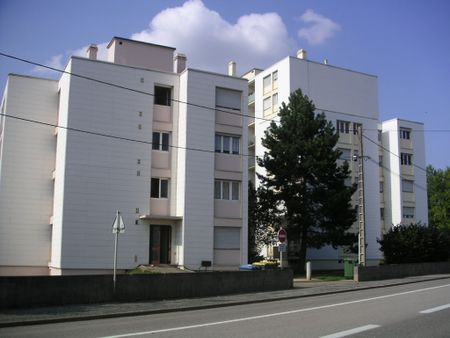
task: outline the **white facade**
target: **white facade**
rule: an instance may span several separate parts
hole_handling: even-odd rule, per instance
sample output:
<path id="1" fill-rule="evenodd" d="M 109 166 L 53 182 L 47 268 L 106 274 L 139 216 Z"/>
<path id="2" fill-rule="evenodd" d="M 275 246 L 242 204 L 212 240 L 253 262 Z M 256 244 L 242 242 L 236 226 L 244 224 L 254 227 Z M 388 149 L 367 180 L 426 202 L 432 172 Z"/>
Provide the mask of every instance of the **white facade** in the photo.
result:
<path id="1" fill-rule="evenodd" d="M 119 236 L 118 269 L 131 269 L 140 264 L 171 264 L 197 270 L 203 261 L 211 261 L 215 268 L 235 268 L 247 261 L 247 158 L 243 145 L 247 145 L 247 82 L 238 78 L 185 68 L 178 57 L 173 73 L 174 49 L 115 37 L 110 44 L 108 62 L 72 57 L 65 70 L 74 75 L 64 74 L 58 82 L 10 75 L 1 109 L 6 115 L 16 115 L 60 126 L 56 128 L 15 120 L 9 117 L 3 118 L 0 169 L 0 274 L 70 274 L 111 272 L 114 238 L 111 229 L 116 210 L 120 210 L 126 225 L 125 233 Z M 215 141 L 221 135 L 235 151 L 216 152 Z M 216 195 L 217 182 L 228 188 L 228 194 Z M 220 106 L 221 99 L 232 106 L 233 115 L 226 112 L 229 107 Z M 84 76 L 104 82 L 88 80 Z"/>
<path id="2" fill-rule="evenodd" d="M 350 161 L 354 155 L 359 156 L 364 155 L 364 175 L 366 258 L 367 265 L 377 264 L 382 257 L 377 241 L 385 230 L 380 209 L 386 205 L 385 196 L 400 194 L 400 187 L 393 174 L 383 180 L 389 180 L 384 194 L 380 194 L 380 180 L 379 153 L 378 130 L 379 117 L 378 96 L 378 82 L 376 76 L 307 60 L 304 54 L 297 57 L 288 57 L 264 70 L 254 69 L 243 76 L 249 81 L 249 114 L 256 116 L 254 122 L 249 124 L 249 153 L 254 152 L 258 156 L 262 156 L 265 150 L 261 143 L 261 139 L 271 120 L 278 120 L 277 114 L 282 102 L 287 102 L 291 93 L 299 88 L 314 102 L 317 112 L 324 112 L 328 120 L 332 121 L 341 136 L 337 145 L 343 153 L 343 159 Z M 412 201 L 421 201 L 420 212 L 416 202 L 416 216 L 414 220 L 425 220 L 427 211 L 426 202 L 426 182 L 425 173 L 418 174 L 416 170 L 414 175 L 419 174 L 415 179 L 423 188 L 420 192 L 416 189 L 413 196 L 402 194 L 403 200 L 399 197 L 392 207 L 386 207 L 386 213 L 398 214 L 402 207 L 411 205 Z M 326 247 L 319 250 L 312 249 L 307 252 L 308 259 L 312 261 L 315 269 L 330 269 L 342 267 L 341 263 L 344 253 L 342 249 L 336 250 Z M 425 166 L 423 139 L 423 133 L 412 141 L 401 145 L 414 150 L 414 156 L 419 164 Z M 254 173 L 264 174 L 264 170 L 253 161 L 249 165 L 249 176 L 259 185 Z M 352 183 L 356 183 L 358 179 L 358 162 L 351 161 Z M 359 153 L 359 138 L 356 131 L 359 124 L 363 129 L 363 154 Z M 419 128 L 418 123 L 410 127 L 410 122 L 402 121 L 401 125 L 410 128 Z M 397 149 L 392 152 L 400 152 L 398 137 L 399 126 L 395 126 L 397 140 Z M 392 155 L 390 160 L 398 166 L 400 159 Z M 354 222 L 353 231 L 358 232 L 358 222 Z M 358 198 L 355 192 L 353 203 L 357 206 Z M 403 169 L 403 175 L 413 175 L 407 172 Z M 396 145 L 385 144 L 389 149 Z"/>
<path id="3" fill-rule="evenodd" d="M 386 121 L 382 122 L 380 130 L 381 140 L 380 152 L 381 156 L 380 171 L 381 181 L 384 186 L 383 192 L 384 204 L 382 204 L 380 213 L 384 219 L 382 220 L 385 232 L 391 227 L 400 224 L 407 224 L 419 222 L 423 224 L 428 224 L 428 217 L 426 167 L 423 123 L 396 119 Z"/>

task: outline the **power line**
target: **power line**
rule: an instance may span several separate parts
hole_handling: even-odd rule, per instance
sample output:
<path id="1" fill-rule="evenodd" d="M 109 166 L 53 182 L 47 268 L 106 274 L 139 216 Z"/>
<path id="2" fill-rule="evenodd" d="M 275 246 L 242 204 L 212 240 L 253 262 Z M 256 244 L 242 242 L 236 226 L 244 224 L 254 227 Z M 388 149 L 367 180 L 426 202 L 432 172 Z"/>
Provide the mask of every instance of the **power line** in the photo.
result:
<path id="1" fill-rule="evenodd" d="M 125 137 L 103 133 L 91 131 L 86 130 L 77 128 L 61 126 L 57 124 L 54 124 L 32 119 L 17 116 L 4 113 L 0 113 L 0 116 L 4 116 L 10 118 L 26 122 L 58 128 L 65 129 L 65 130 L 78 132 L 86 134 L 98 136 L 132 142 L 149 145 L 153 145 L 153 142 L 141 140 Z M 170 148 L 203 152 L 206 153 L 213 153 L 215 154 L 218 153 L 212 150 L 197 148 L 177 146 L 173 145 L 169 145 Z M 233 154 L 249 157 L 257 157 L 254 155 L 252 155 L 240 153 L 241 154 Z"/>
<path id="2" fill-rule="evenodd" d="M 384 150 L 389 153 L 395 156 L 400 159 L 402 157 L 394 153 L 385 147 L 380 143 L 373 140 L 363 134 L 362 133 L 362 137 L 363 137 L 369 141 L 377 145 Z M 427 171 L 426 169 L 413 163 L 412 164 L 413 166 L 425 172 Z"/>
<path id="3" fill-rule="evenodd" d="M 155 96 L 155 94 L 135 89 L 117 84 L 101 80 L 87 76 L 74 73 L 32 61 L 1 52 L 0 51 L 0 55 L 9 58 L 13 59 L 30 64 L 48 69 L 58 72 L 94 82 L 101 84 L 128 91 L 153 97 Z M 184 104 L 198 108 L 209 110 L 217 111 L 241 117 L 243 116 L 262 120 L 267 121 L 274 121 L 271 119 L 267 119 L 237 112 L 227 111 L 229 110 L 223 110 L 223 108 L 239 111 L 239 109 L 231 107 L 222 107 L 222 109 L 215 107 L 211 107 L 203 105 L 180 100 L 172 98 L 170 98 L 170 101 L 181 104 Z"/>
<path id="4" fill-rule="evenodd" d="M 80 78 L 116 88 L 125 90 L 145 95 L 154 97 L 155 94 L 135 89 L 117 84 L 101 80 L 87 76 L 74 73 L 70 72 L 57 68 L 46 65 L 33 61 L 25 59 L 12 55 L 1 52 L 0 51 L 0 55 L 9 58 L 26 63 L 44 68 L 64 74 L 72 75 L 72 76 Z M 216 107 L 210 107 L 205 105 L 197 104 L 172 98 L 170 98 L 170 101 L 181 104 L 185 104 L 191 106 L 208 110 L 217 111 L 225 113 L 242 117 L 247 117 L 256 119 L 268 122 L 272 122 L 277 121 L 275 118 L 271 119 L 260 117 L 254 115 L 244 114 L 221 109 Z M 437 129 L 435 130 L 414 130 L 414 132 L 450 132 L 450 129 Z M 229 107 L 221 107 L 223 108 L 230 109 L 238 111 L 240 109 Z M 369 131 L 380 130 L 378 129 L 365 129 L 364 127 L 363 131 Z M 319 108 L 315 108 L 320 111 L 326 111 L 323 109 Z M 388 131 L 398 131 L 396 130 L 385 130 Z M 353 129 L 349 131 L 357 131 Z"/>

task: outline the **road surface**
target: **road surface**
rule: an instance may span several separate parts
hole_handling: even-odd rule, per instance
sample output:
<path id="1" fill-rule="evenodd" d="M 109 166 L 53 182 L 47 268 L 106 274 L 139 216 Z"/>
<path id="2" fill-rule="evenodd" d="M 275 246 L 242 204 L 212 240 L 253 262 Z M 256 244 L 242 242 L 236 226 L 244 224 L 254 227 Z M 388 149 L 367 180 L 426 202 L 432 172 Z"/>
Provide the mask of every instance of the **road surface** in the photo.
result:
<path id="1" fill-rule="evenodd" d="M 441 280 L 336 294 L 264 303 L 200 310 L 131 317 L 17 327 L 0 329 L 0 337 L 163 337 L 338 337 L 450 337 L 450 279 Z"/>

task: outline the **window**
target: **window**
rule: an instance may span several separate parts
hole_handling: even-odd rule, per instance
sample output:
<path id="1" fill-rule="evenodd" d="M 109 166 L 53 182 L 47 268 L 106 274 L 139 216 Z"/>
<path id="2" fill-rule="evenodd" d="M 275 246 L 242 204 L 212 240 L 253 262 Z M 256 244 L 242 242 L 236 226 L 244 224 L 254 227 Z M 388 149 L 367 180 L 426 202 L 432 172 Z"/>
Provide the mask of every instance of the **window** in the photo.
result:
<path id="1" fill-rule="evenodd" d="M 151 178 L 151 197 L 154 198 L 168 198 L 168 179 L 155 178 Z"/>
<path id="2" fill-rule="evenodd" d="M 266 94 L 270 92 L 271 90 L 271 76 L 269 75 L 263 78 L 263 93 Z"/>
<path id="3" fill-rule="evenodd" d="M 231 250 L 240 250 L 240 233 L 241 229 L 236 227 L 214 227 L 214 249 Z"/>
<path id="4" fill-rule="evenodd" d="M 161 132 L 153 132 L 152 145 L 152 149 L 154 150 L 169 151 L 169 133 Z"/>
<path id="5" fill-rule="evenodd" d="M 379 166 L 382 167 L 383 165 L 383 156 L 381 155 L 379 155 Z"/>
<path id="6" fill-rule="evenodd" d="M 344 133 L 349 134 L 350 126 L 350 122 L 346 121 L 337 120 L 337 131 L 340 133 Z"/>
<path id="7" fill-rule="evenodd" d="M 384 208 L 380 208 L 380 218 L 383 222 L 384 220 Z"/>
<path id="8" fill-rule="evenodd" d="M 265 98 L 263 102 L 263 106 L 264 114 L 270 114 L 271 112 L 271 108 L 272 100 L 270 96 L 266 98 Z"/>
<path id="9" fill-rule="evenodd" d="M 402 179 L 402 192 L 414 192 L 414 181 L 410 180 Z"/>
<path id="10" fill-rule="evenodd" d="M 272 105 L 274 110 L 278 109 L 278 93 L 275 93 L 272 97 Z"/>
<path id="11" fill-rule="evenodd" d="M 406 153 L 401 153 L 401 165 L 406 165 L 411 166 L 412 164 L 412 154 Z"/>
<path id="12" fill-rule="evenodd" d="M 414 207 L 403 207 L 403 218 L 408 219 L 413 219 L 414 217 Z"/>
<path id="13" fill-rule="evenodd" d="M 155 86 L 154 93 L 154 104 L 159 105 L 170 106 L 171 104 L 171 88 Z"/>
<path id="14" fill-rule="evenodd" d="M 382 140 L 382 131 L 380 130 L 378 130 L 378 141 L 381 142 Z"/>
<path id="15" fill-rule="evenodd" d="M 272 74 L 272 85 L 273 89 L 276 89 L 278 86 L 278 71 L 274 71 Z"/>
<path id="16" fill-rule="evenodd" d="M 234 181 L 229 181 L 215 180 L 214 191 L 214 198 L 216 199 L 227 200 L 239 200 L 240 196 L 240 182 Z"/>
<path id="17" fill-rule="evenodd" d="M 353 134 L 356 135 L 358 134 L 359 127 L 362 127 L 362 124 L 358 123 L 353 123 Z"/>
<path id="18" fill-rule="evenodd" d="M 410 129 L 402 128 L 401 127 L 399 132 L 400 134 L 400 139 L 404 139 L 408 140 L 410 139 L 410 135 L 411 131 Z"/>
<path id="19" fill-rule="evenodd" d="M 216 88 L 216 107 L 221 108 L 229 109 L 239 111 L 241 110 L 241 101 L 242 93 L 243 92 L 230 89 L 222 88 Z"/>
<path id="20" fill-rule="evenodd" d="M 231 136 L 216 134 L 215 137 L 215 152 L 220 153 L 235 154 L 239 154 L 240 152 L 240 137 L 238 136 Z"/>
<path id="21" fill-rule="evenodd" d="M 379 192 L 382 193 L 383 193 L 384 189 L 384 182 L 379 182 Z"/>
<path id="22" fill-rule="evenodd" d="M 350 159 L 351 153 L 350 149 L 342 148 L 338 148 L 339 151 L 341 151 L 341 154 L 339 159 L 342 160 L 349 161 Z"/>

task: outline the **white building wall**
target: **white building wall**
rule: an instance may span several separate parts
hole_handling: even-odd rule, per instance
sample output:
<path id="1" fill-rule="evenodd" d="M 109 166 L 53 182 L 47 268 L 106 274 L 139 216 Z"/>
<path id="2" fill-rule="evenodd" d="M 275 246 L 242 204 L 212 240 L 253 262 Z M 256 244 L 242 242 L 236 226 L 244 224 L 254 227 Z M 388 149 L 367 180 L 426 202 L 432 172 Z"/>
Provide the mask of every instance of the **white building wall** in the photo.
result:
<path id="1" fill-rule="evenodd" d="M 263 111 L 263 78 L 277 70 L 278 74 L 278 102 L 288 102 L 290 93 L 299 88 L 314 102 L 318 112 L 324 112 L 329 120 L 336 124 L 336 120 L 350 121 L 363 124 L 364 134 L 368 139 L 363 140 L 364 155 L 369 156 L 371 160 L 364 163 L 366 208 L 365 209 L 367 250 L 366 255 L 367 259 L 376 262 L 380 259 L 379 247 L 376 240 L 381 237 L 380 226 L 379 176 L 377 135 L 378 109 L 378 98 L 377 77 L 371 75 L 300 59 L 292 57 L 288 57 L 268 68 L 255 77 L 255 117 L 264 118 Z M 255 151 L 258 156 L 263 156 L 264 150 L 260 141 L 271 122 L 256 119 L 255 134 Z M 329 247 L 325 247 L 319 250 L 308 250 L 308 257 L 317 260 L 338 260 L 339 252 Z M 264 175 L 264 170 L 256 165 L 256 171 Z"/>
<path id="2" fill-rule="evenodd" d="M 111 229 L 116 210 L 120 210 L 126 225 L 126 232 L 120 236 L 118 264 L 118 269 L 129 269 L 139 264 L 148 264 L 149 254 L 149 226 L 145 224 L 134 224 L 140 214 L 149 214 L 151 166 L 151 145 L 148 144 L 68 131 L 67 138 L 64 177 L 65 181 L 63 203 L 61 255 L 60 265 L 53 265 L 57 269 L 111 269 L 114 239 Z M 105 85 L 78 78 L 72 77 L 70 81 L 68 113 L 68 127 L 151 143 L 152 138 L 152 124 L 153 96 L 147 95 Z M 153 93 L 154 83 L 170 85 L 176 88 L 178 84 L 176 75 L 149 71 L 78 58 L 72 58 L 72 72 L 149 93 Z M 141 164 L 137 165 L 137 159 L 141 159 Z"/>
<path id="3" fill-rule="evenodd" d="M 56 141 L 52 127 L 6 117 L 3 121 L 2 146 L 0 162 L 0 275 L 42 274 L 48 271 L 48 264 L 50 257 L 50 244 L 51 234 L 50 217 L 52 213 L 52 206 L 53 188 L 52 173 L 54 166 Z M 8 115 L 55 124 L 57 107 L 57 81 L 14 75 L 10 75 L 8 79 L 3 110 Z"/>
<path id="4" fill-rule="evenodd" d="M 214 258 L 214 172 L 215 155 L 214 150 L 215 128 L 215 114 L 213 110 L 188 105 L 186 109 L 186 122 L 180 117 L 180 128 L 182 123 L 186 123 L 186 147 L 191 148 L 204 149 L 209 152 L 191 151 L 187 150 L 185 158 L 185 170 L 184 233 L 184 263 L 186 267 L 198 269 L 202 260 L 208 260 L 213 262 Z M 243 97 L 247 98 L 247 83 L 241 79 L 189 69 L 182 75 L 181 82 L 186 78 L 187 84 L 187 102 L 197 105 L 209 107 L 215 107 L 216 87 L 228 88 L 243 91 Z M 242 185 L 243 190 L 247 189 L 248 174 L 246 172 Z M 247 199 L 241 201 L 243 206 L 243 210 L 247 210 Z M 242 227 L 242 233 L 247 232 L 247 222 Z M 241 251 L 243 256 L 247 254 L 244 244 Z M 246 115 L 246 106 L 242 98 L 243 111 Z M 247 159 L 243 163 L 247 169 Z M 241 142 L 247 142 L 247 136 Z M 242 193 L 242 197 L 247 196 Z"/>

